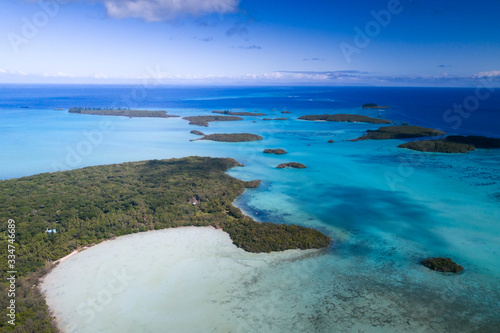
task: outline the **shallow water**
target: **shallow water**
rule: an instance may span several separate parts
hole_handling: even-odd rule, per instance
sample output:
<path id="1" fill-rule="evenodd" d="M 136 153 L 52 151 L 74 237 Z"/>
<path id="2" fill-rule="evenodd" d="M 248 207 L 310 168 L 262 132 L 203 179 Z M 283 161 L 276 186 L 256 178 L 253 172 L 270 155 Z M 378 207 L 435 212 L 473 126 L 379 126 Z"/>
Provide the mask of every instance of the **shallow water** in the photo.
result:
<path id="1" fill-rule="evenodd" d="M 79 105 L 108 106 L 131 87 L 49 87 L 3 89 L 0 93 L 0 138 L 4 144 L 1 151 L 0 179 L 93 165 L 194 155 L 232 157 L 247 166 L 230 170 L 229 175 L 245 180 L 262 179 L 259 189 L 249 189 L 234 203 L 256 220 L 302 225 L 316 228 L 332 236 L 334 241 L 329 251 L 296 261 L 265 261 L 245 279 L 224 276 L 228 286 L 215 288 L 217 296 L 211 299 L 218 306 L 216 320 L 211 321 L 216 332 L 234 331 L 309 332 L 494 331 L 500 324 L 500 154 L 497 150 L 479 150 L 466 154 L 427 154 L 396 148 L 400 140 L 348 142 L 379 125 L 299 121 L 295 118 L 303 114 L 356 113 L 445 129 L 451 133 L 499 136 L 500 98 L 495 94 L 456 129 L 441 116 L 454 102 L 461 103 L 471 91 L 458 89 L 342 88 L 316 88 L 160 89 L 136 104 L 143 109 L 167 109 L 169 113 L 183 116 L 209 114 L 214 108 L 266 112 L 272 117 L 287 116 L 288 121 L 264 121 L 257 117 L 247 117 L 241 122 L 211 123 L 209 128 L 193 126 L 181 119 L 135 119 L 76 115 L 52 109 Z M 245 143 L 189 142 L 197 136 L 188 133 L 192 128 L 208 133 L 249 132 L 263 135 L 264 141 Z M 428 256 L 449 256 L 466 268 L 462 275 L 447 275 L 429 271 L 418 263 Z M 160 311 L 146 307 L 149 312 L 134 318 L 146 331 L 164 322 Z M 179 315 L 184 319 L 171 325 L 201 325 L 208 320 L 205 314 Z M 276 165 L 291 160 L 308 165 L 304 170 L 277 170 Z M 392 107 L 385 110 L 362 110 L 359 106 L 369 99 Z M 128 313 L 140 291 L 138 287 L 123 301 L 121 313 Z M 93 329 L 110 326 L 109 317 L 96 314 Z M 178 313 L 203 301 L 195 295 L 186 298 Z M 289 154 L 278 156 L 261 153 L 264 148 L 285 148 Z M 198 264 L 175 266 L 178 273 L 200 269 Z M 240 264 L 228 260 L 227 267 L 244 271 Z M 222 248 L 228 253 L 235 251 L 229 245 Z M 71 302 L 60 295 L 59 302 Z M 75 308 L 68 306 L 69 312 L 75 314 Z M 163 305 L 172 311 L 172 303 Z M 184 332 L 196 326 L 185 326 Z M 286 109 L 293 114 L 280 114 Z"/>

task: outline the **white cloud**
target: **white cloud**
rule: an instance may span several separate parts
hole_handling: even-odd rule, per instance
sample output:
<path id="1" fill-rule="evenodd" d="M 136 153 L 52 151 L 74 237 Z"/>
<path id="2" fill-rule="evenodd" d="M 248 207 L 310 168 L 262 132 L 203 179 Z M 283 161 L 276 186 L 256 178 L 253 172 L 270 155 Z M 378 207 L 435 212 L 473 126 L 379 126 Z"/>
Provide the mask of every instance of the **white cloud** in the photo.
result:
<path id="1" fill-rule="evenodd" d="M 481 72 L 479 73 L 474 75 L 473 77 L 500 77 L 500 70 L 491 70 L 493 71 Z"/>
<path id="2" fill-rule="evenodd" d="M 114 18 L 139 18 L 148 21 L 161 21 L 170 20 L 182 15 L 186 15 L 200 16 L 210 14 L 223 14 L 236 12 L 238 8 L 239 0 L 96 0 L 103 3 L 107 9 L 108 15 Z"/>

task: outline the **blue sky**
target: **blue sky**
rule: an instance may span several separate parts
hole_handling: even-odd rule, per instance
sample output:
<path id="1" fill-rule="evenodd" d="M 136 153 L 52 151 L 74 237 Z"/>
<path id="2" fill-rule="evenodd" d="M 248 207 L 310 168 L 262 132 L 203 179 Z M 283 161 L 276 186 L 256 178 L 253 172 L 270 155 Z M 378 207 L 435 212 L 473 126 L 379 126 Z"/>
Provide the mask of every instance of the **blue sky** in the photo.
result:
<path id="1" fill-rule="evenodd" d="M 198 0 L 1 0 L 0 5 L 0 83 L 133 83 L 148 79 L 169 84 L 359 85 L 436 86 L 475 86 L 482 82 L 492 86 L 500 86 L 500 0 L 476 2 L 468 0 L 443 1 L 391 0 L 326 1 Z"/>

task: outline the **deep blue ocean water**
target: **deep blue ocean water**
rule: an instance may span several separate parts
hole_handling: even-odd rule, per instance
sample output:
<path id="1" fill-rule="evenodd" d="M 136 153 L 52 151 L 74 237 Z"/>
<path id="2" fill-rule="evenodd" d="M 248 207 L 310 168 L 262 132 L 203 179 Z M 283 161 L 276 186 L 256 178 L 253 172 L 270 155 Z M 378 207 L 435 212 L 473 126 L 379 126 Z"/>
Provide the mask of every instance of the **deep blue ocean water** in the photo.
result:
<path id="1" fill-rule="evenodd" d="M 260 221 L 295 224 L 316 228 L 334 237 L 333 244 L 326 254 L 310 259 L 319 269 L 299 283 L 306 314 L 318 316 L 310 323 L 317 332 L 348 331 L 360 323 L 388 329 L 387 319 L 394 331 L 400 331 L 408 318 L 411 331 L 446 330 L 493 332 L 500 322 L 500 151 L 479 149 L 466 154 L 429 154 L 399 149 L 400 140 L 349 142 L 379 125 L 301 121 L 296 119 L 303 114 L 355 113 L 444 130 L 450 134 L 500 136 L 500 91 L 470 88 L 294 87 L 185 87 L 14 85 L 0 85 L 0 179 L 11 178 L 94 165 L 195 155 L 233 157 L 246 166 L 228 171 L 233 176 L 245 180 L 262 179 L 259 189 L 248 190 L 235 202 L 245 213 Z M 109 117 L 69 114 L 66 109 L 73 106 L 106 107 L 125 107 L 133 109 L 165 110 L 174 115 L 209 115 L 212 110 L 259 111 L 271 117 L 287 117 L 287 121 L 264 121 L 258 117 L 244 117 L 244 121 L 212 123 L 208 128 L 194 126 L 179 118 L 159 119 Z M 190 142 L 197 137 L 189 133 L 193 129 L 209 133 L 249 132 L 262 135 L 265 140 L 247 143 Z M 428 256 L 449 256 L 466 268 L 462 275 L 453 276 L 431 272 L 418 263 Z M 303 170 L 277 170 L 276 164 L 290 161 L 302 162 L 308 166 Z M 263 154 L 263 148 L 285 148 L 289 154 L 279 156 Z M 369 102 L 388 105 L 389 109 L 363 110 L 360 105 Z M 359 305 L 357 301 L 363 298 L 373 300 Z M 254 302 L 264 301 L 256 296 Z"/>

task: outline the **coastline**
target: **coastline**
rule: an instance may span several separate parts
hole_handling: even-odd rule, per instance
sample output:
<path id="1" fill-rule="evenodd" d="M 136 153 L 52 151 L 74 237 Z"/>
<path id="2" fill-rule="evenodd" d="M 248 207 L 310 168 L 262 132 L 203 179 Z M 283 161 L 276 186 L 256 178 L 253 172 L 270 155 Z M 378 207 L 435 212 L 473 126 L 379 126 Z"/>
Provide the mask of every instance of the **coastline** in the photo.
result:
<path id="1" fill-rule="evenodd" d="M 47 303 L 59 329 L 63 332 L 72 332 L 76 327 L 82 332 L 92 332 L 99 327 L 106 327 L 107 318 L 120 309 L 121 302 L 135 292 L 135 285 L 147 286 L 142 291 L 143 295 L 137 302 L 159 302 L 165 306 L 174 307 L 196 308 L 205 313 L 212 313 L 216 307 L 221 311 L 228 312 L 227 306 L 219 299 L 228 298 L 233 290 L 241 288 L 240 281 L 272 266 L 320 255 L 322 249 L 300 250 L 292 250 L 268 253 L 249 253 L 235 246 L 225 231 L 212 227 L 198 227 L 190 226 L 124 235 L 112 240 L 102 242 L 83 251 L 75 252 L 68 256 L 48 273 L 38 287 Z M 87 317 L 76 311 L 86 300 L 97 299 L 105 293 L 113 296 L 110 302 L 97 303 L 104 310 L 95 311 L 92 322 L 88 322 Z M 157 295 L 173 295 L 199 287 L 198 293 L 202 293 L 204 297 L 196 298 L 171 304 Z M 103 287 L 118 275 L 127 277 L 123 289 L 118 281 L 110 288 Z M 179 309 L 172 309 L 173 313 L 163 315 L 171 321 L 176 321 L 173 317 Z M 209 320 L 212 325 L 219 325 L 221 318 Z M 201 322 L 185 324 L 201 327 L 206 323 Z M 240 323 L 230 319 L 228 324 L 237 327 Z M 164 319 L 158 319 L 157 325 L 164 325 Z M 207 297 L 217 303 L 207 302 Z M 121 332 L 117 328 L 109 332 Z M 200 286 L 213 286 L 208 289 Z"/>

